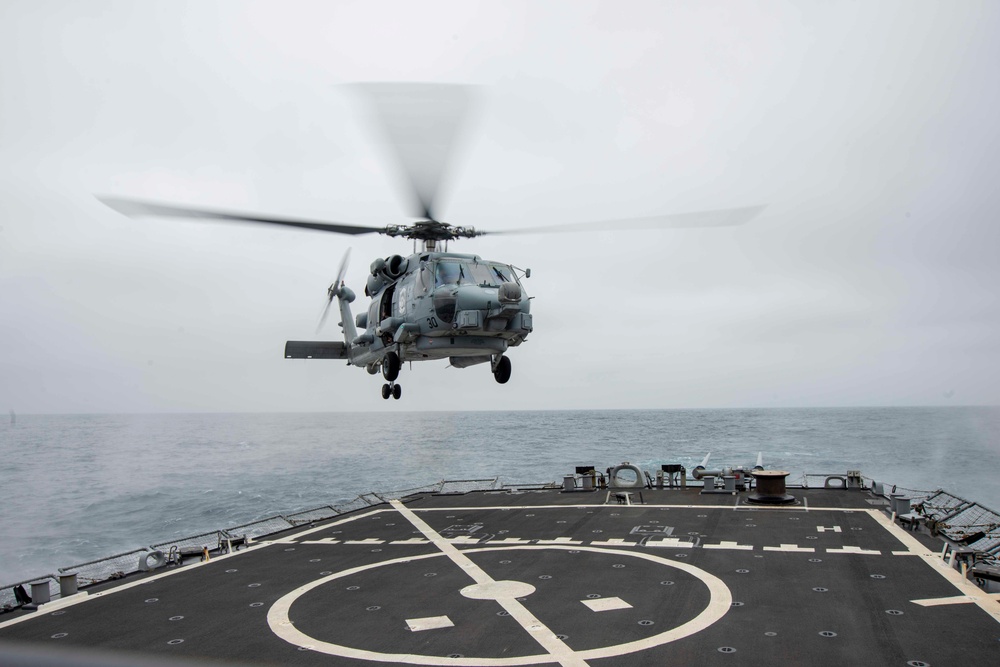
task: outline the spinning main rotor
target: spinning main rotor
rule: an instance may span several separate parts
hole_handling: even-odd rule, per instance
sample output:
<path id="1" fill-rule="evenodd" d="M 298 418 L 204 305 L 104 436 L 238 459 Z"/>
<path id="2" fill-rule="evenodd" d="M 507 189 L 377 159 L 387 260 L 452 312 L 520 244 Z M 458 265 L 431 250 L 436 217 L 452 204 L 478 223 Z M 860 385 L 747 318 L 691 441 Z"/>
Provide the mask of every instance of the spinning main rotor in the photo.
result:
<path id="1" fill-rule="evenodd" d="M 178 205 L 111 196 L 97 196 L 104 204 L 129 217 L 148 216 L 270 224 L 352 235 L 376 233 L 421 241 L 425 250 L 434 250 L 439 243 L 484 235 L 654 229 L 719 227 L 745 224 L 764 209 L 763 205 L 648 217 L 605 220 L 549 226 L 533 226 L 512 230 L 482 232 L 471 226 L 458 226 L 440 221 L 435 213 L 448 175 L 448 169 L 474 103 L 473 87 L 460 85 L 400 83 L 365 83 L 345 87 L 359 95 L 368 112 L 368 116 L 380 130 L 397 167 L 405 200 L 415 222 L 378 227 Z"/>

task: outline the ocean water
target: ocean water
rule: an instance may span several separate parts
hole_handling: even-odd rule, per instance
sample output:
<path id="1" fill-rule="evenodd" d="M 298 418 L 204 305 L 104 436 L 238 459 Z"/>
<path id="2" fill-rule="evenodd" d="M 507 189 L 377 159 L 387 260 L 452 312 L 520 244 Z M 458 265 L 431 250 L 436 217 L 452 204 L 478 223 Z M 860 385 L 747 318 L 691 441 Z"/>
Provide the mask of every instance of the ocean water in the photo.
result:
<path id="1" fill-rule="evenodd" d="M 0 422 L 0 584 L 11 583 L 134 548 L 282 514 L 347 501 L 364 492 L 412 488 L 444 479 L 499 477 L 513 483 L 556 481 L 580 464 L 603 469 L 627 460 L 651 470 L 662 463 L 682 463 L 690 469 L 711 451 L 713 464 L 753 465 L 760 450 L 767 467 L 790 470 L 793 483 L 804 473 L 841 473 L 858 468 L 867 477 L 917 490 L 943 489 L 1000 510 L 1000 407 L 931 408 L 886 408 L 414 413 L 83 415 L 19 415 L 14 423 Z"/>

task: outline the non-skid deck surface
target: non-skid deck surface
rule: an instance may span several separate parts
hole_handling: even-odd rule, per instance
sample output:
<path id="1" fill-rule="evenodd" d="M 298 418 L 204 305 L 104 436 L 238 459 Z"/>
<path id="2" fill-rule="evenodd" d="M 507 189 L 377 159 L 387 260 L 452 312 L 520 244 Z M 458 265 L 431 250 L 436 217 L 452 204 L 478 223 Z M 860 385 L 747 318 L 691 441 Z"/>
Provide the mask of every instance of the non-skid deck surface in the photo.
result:
<path id="1" fill-rule="evenodd" d="M 358 664 L 362 661 L 434 665 L 654 665 L 677 664 L 718 665 L 947 665 L 1000 664 L 1000 606 L 942 566 L 935 552 L 883 518 L 877 500 L 862 490 L 792 490 L 801 503 L 785 508 L 751 507 L 738 495 L 702 495 L 689 491 L 642 491 L 646 505 L 603 504 L 607 493 L 473 493 L 455 496 L 427 495 L 342 516 L 331 523 L 287 533 L 235 555 L 94 589 L 81 603 L 25 614 L 0 616 L 0 640 L 130 651 L 167 657 L 297 665 Z"/>

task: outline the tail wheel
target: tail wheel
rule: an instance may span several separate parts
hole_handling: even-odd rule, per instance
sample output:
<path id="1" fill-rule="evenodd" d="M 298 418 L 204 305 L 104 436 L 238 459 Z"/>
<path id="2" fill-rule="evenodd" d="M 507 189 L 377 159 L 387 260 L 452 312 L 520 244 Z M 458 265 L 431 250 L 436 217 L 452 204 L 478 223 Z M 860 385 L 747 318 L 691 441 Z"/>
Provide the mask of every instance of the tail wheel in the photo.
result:
<path id="1" fill-rule="evenodd" d="M 501 384 L 505 384 L 510 379 L 511 373 L 511 362 L 506 356 L 502 356 L 498 362 L 495 370 L 494 371 L 494 376 L 496 381 Z"/>
<path id="2" fill-rule="evenodd" d="M 393 398 L 397 400 L 401 398 L 401 386 L 397 384 L 393 385 L 391 393 Z"/>
<path id="3" fill-rule="evenodd" d="M 395 352 L 388 352 L 382 362 L 382 373 L 384 378 L 389 382 L 393 382 L 398 378 L 400 367 L 400 360 L 398 354 Z"/>
<path id="4" fill-rule="evenodd" d="M 392 393 L 392 390 L 389 384 L 384 384 L 381 389 L 382 399 L 388 399 Z"/>

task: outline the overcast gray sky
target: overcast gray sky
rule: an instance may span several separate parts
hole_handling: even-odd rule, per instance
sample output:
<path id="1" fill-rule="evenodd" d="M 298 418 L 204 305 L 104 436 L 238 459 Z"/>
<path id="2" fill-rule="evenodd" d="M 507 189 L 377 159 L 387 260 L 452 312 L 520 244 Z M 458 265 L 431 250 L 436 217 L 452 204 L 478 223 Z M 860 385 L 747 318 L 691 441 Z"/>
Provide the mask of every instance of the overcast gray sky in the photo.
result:
<path id="1" fill-rule="evenodd" d="M 366 410 L 1000 404 L 999 116 L 1000 2 L 181 2 L 7 1 L 0 4 L 0 409 L 33 412 Z M 459 370 L 440 362 L 420 363 L 402 372 L 403 401 L 382 401 L 379 378 L 337 362 L 283 360 L 284 341 L 312 338 L 326 290 L 346 247 L 354 246 L 347 282 L 359 293 L 372 258 L 411 250 L 410 242 L 263 227 L 121 217 L 92 198 L 99 193 L 374 225 L 408 222 L 389 164 L 343 84 L 361 81 L 449 82 L 481 85 L 481 111 L 461 156 L 443 216 L 449 222 L 493 230 L 768 203 L 765 214 L 740 228 L 478 238 L 451 247 L 530 268 L 535 333 L 512 353 L 513 378 L 501 387 L 482 366 Z"/>

